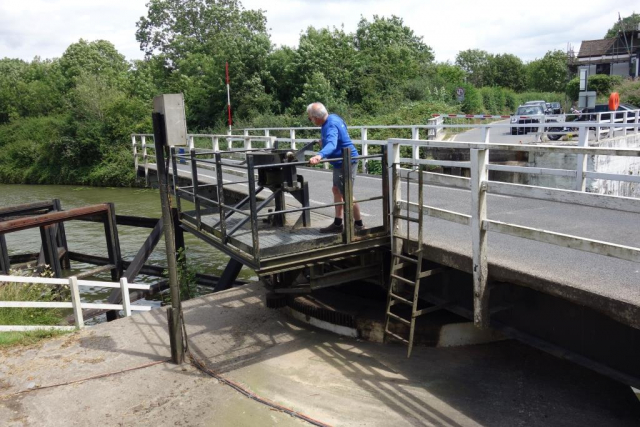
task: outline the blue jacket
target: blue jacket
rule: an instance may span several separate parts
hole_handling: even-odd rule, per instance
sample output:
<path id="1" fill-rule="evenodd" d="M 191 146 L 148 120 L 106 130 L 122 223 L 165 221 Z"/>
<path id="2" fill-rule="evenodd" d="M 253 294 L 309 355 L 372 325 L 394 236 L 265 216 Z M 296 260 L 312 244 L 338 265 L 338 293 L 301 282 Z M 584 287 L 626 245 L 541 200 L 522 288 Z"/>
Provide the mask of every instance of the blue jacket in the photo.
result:
<path id="1" fill-rule="evenodd" d="M 343 148 L 350 148 L 352 159 L 357 159 L 358 153 L 349 136 L 346 124 L 342 118 L 335 114 L 330 114 L 321 129 L 322 148 L 319 154 L 322 159 L 331 158 L 342 158 L 342 152 Z M 342 161 L 330 162 L 335 167 L 342 167 Z M 352 160 L 352 163 L 357 163 L 357 160 Z"/>

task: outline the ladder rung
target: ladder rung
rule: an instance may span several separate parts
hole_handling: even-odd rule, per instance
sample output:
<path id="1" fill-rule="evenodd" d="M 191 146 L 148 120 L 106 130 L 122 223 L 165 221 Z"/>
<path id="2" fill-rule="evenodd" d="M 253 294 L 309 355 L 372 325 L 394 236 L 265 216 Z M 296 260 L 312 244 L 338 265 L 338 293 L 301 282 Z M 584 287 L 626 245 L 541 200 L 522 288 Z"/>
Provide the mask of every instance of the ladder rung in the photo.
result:
<path id="1" fill-rule="evenodd" d="M 391 292 L 390 291 L 389 296 L 392 298 L 396 300 L 404 303 L 408 305 L 413 306 L 413 302 L 405 298 L 398 296 L 398 295 Z"/>
<path id="2" fill-rule="evenodd" d="M 407 220 L 411 222 L 419 223 L 419 218 L 412 218 L 407 216 L 401 215 L 394 215 L 394 219 L 395 218 L 402 220 Z"/>
<path id="3" fill-rule="evenodd" d="M 405 263 L 400 263 L 392 266 L 392 271 L 394 271 L 398 270 L 407 266 L 407 264 Z"/>
<path id="4" fill-rule="evenodd" d="M 405 339 L 398 335 L 391 332 L 387 329 L 385 331 L 386 335 L 387 334 L 398 340 L 399 340 L 407 344 L 409 344 L 409 341 Z"/>
<path id="5" fill-rule="evenodd" d="M 414 318 L 422 315 L 427 314 L 444 309 L 445 308 L 451 304 L 449 303 L 445 303 L 441 304 L 438 304 L 438 305 L 422 309 L 423 310 L 417 310 L 413 315 Z"/>
<path id="6" fill-rule="evenodd" d="M 408 325 L 412 324 L 411 323 L 410 321 L 399 316 L 395 314 L 388 311 L 387 314 L 389 316 L 392 318 L 397 320 Z"/>
<path id="7" fill-rule="evenodd" d="M 415 282 L 402 277 L 394 274 L 391 274 L 390 277 L 404 282 L 410 285 L 415 286 Z"/>
<path id="8" fill-rule="evenodd" d="M 405 261 L 411 262 L 415 264 L 417 264 L 418 260 L 413 258 L 409 257 L 399 254 L 392 254 L 392 255 L 401 259 Z"/>
<path id="9" fill-rule="evenodd" d="M 425 271 L 421 273 L 420 274 L 419 278 L 423 278 L 441 273 L 446 269 L 444 268 L 436 268 L 434 269 Z"/>

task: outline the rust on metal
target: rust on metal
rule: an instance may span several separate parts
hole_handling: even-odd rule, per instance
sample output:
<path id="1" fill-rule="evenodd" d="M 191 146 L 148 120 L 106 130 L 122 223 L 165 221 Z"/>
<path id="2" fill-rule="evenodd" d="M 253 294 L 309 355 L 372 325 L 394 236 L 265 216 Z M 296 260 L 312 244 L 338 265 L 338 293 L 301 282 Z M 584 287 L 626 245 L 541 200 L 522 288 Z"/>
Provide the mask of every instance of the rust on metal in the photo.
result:
<path id="1" fill-rule="evenodd" d="M 0 233 L 7 233 L 14 232 L 37 227 L 42 227 L 77 218 L 99 214 L 106 214 L 109 209 L 108 204 L 99 204 L 58 212 L 54 212 L 26 218 L 13 219 L 8 221 L 0 222 Z"/>

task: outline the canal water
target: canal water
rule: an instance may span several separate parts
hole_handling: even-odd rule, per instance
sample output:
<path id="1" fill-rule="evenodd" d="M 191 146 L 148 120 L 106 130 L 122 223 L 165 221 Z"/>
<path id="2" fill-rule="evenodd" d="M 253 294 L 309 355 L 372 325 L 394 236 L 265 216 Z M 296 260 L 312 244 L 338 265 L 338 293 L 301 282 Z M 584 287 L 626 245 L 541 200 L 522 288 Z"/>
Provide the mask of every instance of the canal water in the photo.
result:
<path id="1" fill-rule="evenodd" d="M 0 184 L 0 207 L 57 199 L 61 199 L 63 210 L 107 202 L 115 203 L 116 214 L 160 218 L 161 212 L 159 192 L 155 189 L 107 188 L 72 186 L 38 185 L 10 185 Z M 106 257 L 107 251 L 103 224 L 80 221 L 69 221 L 64 224 L 70 251 Z M 196 272 L 220 276 L 229 258 L 209 245 L 185 232 L 186 257 L 190 267 L 194 268 Z M 10 254 L 39 252 L 41 244 L 39 228 L 6 234 L 8 250 Z M 151 231 L 150 229 L 118 226 L 119 238 L 123 259 L 131 261 Z M 166 261 L 164 240 L 161 240 L 149 259 L 148 264 L 166 266 Z M 83 299 L 94 301 L 105 301 L 110 291 L 94 290 L 83 290 Z M 96 267 L 88 264 L 72 262 L 72 272 L 87 270 Z M 241 279 L 252 280 L 257 278 L 252 270 L 243 268 L 240 274 Z M 154 283 L 158 278 L 139 275 L 135 282 Z M 100 280 L 110 280 L 110 273 L 103 273 L 95 277 Z M 201 288 L 201 292 L 207 292 Z"/>

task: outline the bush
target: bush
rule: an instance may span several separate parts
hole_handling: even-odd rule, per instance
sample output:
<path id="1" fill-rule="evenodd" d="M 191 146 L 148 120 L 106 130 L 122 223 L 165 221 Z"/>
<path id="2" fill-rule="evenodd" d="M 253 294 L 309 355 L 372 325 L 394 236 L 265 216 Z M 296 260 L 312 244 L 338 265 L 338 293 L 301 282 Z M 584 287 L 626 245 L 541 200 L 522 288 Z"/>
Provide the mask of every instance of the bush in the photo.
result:
<path id="1" fill-rule="evenodd" d="M 601 74 L 596 74 L 588 78 L 588 91 L 596 91 L 597 96 L 608 98 L 614 87 L 621 84 L 623 80 L 621 76 L 613 76 Z M 580 90 L 579 89 L 579 79 L 577 76 L 567 84 L 566 92 L 572 102 L 578 100 Z"/>
<path id="2" fill-rule="evenodd" d="M 628 103 L 640 108 L 640 81 L 633 81 L 628 79 L 622 82 L 618 85 L 613 88 L 613 91 L 618 92 L 620 96 L 620 101 L 624 103 Z"/>

